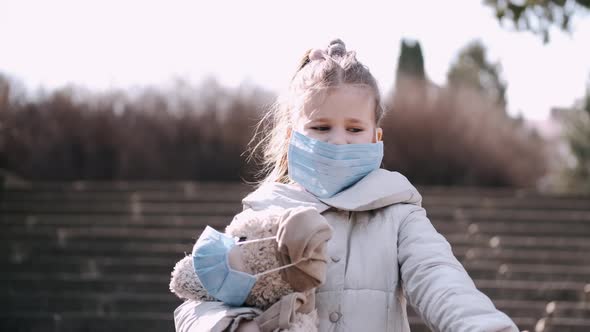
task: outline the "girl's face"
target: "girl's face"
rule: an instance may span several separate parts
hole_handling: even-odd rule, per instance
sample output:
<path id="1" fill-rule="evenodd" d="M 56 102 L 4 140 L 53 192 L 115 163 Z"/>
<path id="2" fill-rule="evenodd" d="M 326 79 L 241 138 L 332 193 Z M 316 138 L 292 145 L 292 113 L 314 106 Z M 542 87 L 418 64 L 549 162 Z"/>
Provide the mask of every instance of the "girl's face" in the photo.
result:
<path id="1" fill-rule="evenodd" d="M 351 144 L 374 143 L 381 140 L 382 128 L 377 128 L 374 114 L 375 104 L 374 98 L 370 89 L 349 85 L 343 85 L 338 87 L 330 89 L 322 101 L 320 96 L 315 96 L 304 106 L 295 122 L 295 130 L 314 139 L 333 144 Z"/>

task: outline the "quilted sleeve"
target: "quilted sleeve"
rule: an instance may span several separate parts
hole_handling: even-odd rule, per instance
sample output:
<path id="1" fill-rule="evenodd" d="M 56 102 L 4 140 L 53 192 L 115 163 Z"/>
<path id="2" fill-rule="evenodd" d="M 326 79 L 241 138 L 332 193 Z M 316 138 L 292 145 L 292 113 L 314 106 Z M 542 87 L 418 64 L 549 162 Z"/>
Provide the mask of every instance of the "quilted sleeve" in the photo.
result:
<path id="1" fill-rule="evenodd" d="M 204 302 L 192 301 L 183 302 L 174 312 L 175 332 L 215 332 L 234 331 L 242 320 L 251 320 L 262 313 L 259 309 L 247 307 L 231 307 L 221 302 L 208 301 Z"/>
<path id="2" fill-rule="evenodd" d="M 517 327 L 508 316 L 497 310 L 489 298 L 478 290 L 464 268 L 453 254 L 450 245 L 443 236 L 436 231 L 427 217 L 424 209 L 418 206 L 409 204 L 399 204 L 397 217 L 401 220 L 398 233 L 398 262 L 400 266 L 402 282 L 408 301 L 429 327 L 434 331 L 454 332 L 481 331 L 489 332 L 506 331 L 518 331 Z"/>

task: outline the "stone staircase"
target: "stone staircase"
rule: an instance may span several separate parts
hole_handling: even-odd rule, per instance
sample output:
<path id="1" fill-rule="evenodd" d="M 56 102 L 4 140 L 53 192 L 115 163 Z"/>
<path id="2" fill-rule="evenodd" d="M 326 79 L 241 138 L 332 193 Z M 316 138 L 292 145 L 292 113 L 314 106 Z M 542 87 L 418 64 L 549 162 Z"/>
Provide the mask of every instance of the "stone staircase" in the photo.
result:
<path id="1" fill-rule="evenodd" d="M 187 253 L 206 224 L 222 229 L 241 208 L 240 200 L 251 188 L 240 184 L 147 182 L 135 183 L 116 182 L 100 183 L 75 182 L 71 183 L 35 183 L 17 188 L 3 187 L 0 193 L 0 331 L 33 331 L 54 332 L 77 331 L 174 331 L 173 311 L 182 302 L 167 290 L 172 266 Z M 451 242 L 455 254 L 464 265 L 480 290 L 492 298 L 496 306 L 510 316 L 523 331 L 590 331 L 590 196 L 543 196 L 538 193 L 501 189 L 423 187 L 424 205 L 433 224 Z M 428 331 L 416 314 L 411 311 L 412 331 Z"/>

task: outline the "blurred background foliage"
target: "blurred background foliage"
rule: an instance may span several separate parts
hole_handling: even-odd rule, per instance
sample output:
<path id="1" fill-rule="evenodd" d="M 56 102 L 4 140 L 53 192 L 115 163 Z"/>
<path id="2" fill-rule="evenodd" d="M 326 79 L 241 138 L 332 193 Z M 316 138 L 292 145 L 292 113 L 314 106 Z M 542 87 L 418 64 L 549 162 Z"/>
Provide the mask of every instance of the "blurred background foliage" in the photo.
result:
<path id="1" fill-rule="evenodd" d="M 497 106 L 498 110 L 506 111 L 505 110 L 507 104 L 506 95 L 507 84 L 501 76 L 501 65 L 498 63 L 491 63 L 487 58 L 486 50 L 483 44 L 479 41 L 474 41 L 459 52 L 458 58 L 451 66 L 447 75 L 447 80 L 451 86 L 461 88 L 474 89 L 480 94 L 484 96 Z"/>
<path id="2" fill-rule="evenodd" d="M 573 102 L 570 108 L 554 110 L 553 114 L 561 129 L 559 145 L 564 145 L 560 148 L 554 146 L 548 163 L 556 166 L 547 177 L 550 181 L 551 190 L 565 192 L 590 192 L 590 76 L 586 88 L 586 95 Z M 498 20 L 502 24 L 509 22 L 508 26 L 518 31 L 529 31 L 539 36 L 546 43 L 550 43 L 550 32 L 552 28 L 557 28 L 562 31 L 571 33 L 572 27 L 572 18 L 576 16 L 581 17 L 590 15 L 590 0 L 484 0 L 483 4 L 493 9 Z"/>
<path id="3" fill-rule="evenodd" d="M 566 162 L 559 175 L 560 180 L 557 184 L 560 191 L 579 192 L 590 192 L 590 79 L 586 91 L 586 96 L 575 102 L 571 109 L 567 109 L 561 112 L 561 121 L 564 126 L 563 134 L 568 147 L 571 154 Z"/>
<path id="4" fill-rule="evenodd" d="M 218 85 L 214 79 L 207 79 L 198 88 L 179 81 L 168 91 L 147 88 L 133 93 L 115 91 L 103 94 L 96 94 L 73 87 L 64 88 L 51 93 L 33 98 L 10 98 L 10 83 L 3 82 L 5 94 L 9 96 L 0 105 L 0 119 L 2 126 L 0 133 L 0 166 L 28 179 L 41 180 L 62 180 L 85 179 L 107 180 L 114 179 L 151 179 L 238 180 L 242 171 L 243 154 L 263 103 L 268 103 L 271 98 L 268 92 L 249 86 L 235 90 L 228 90 Z"/>
<path id="5" fill-rule="evenodd" d="M 6 78 L 1 78 L 0 119 L 2 123 L 0 166 L 26 178 L 38 180 L 109 179 L 178 179 L 232 181 L 243 179 L 252 180 L 257 165 L 247 163 L 245 154 L 256 123 L 276 96 L 255 86 L 246 84 L 235 90 L 223 88 L 212 78 L 195 87 L 179 80 L 168 89 L 146 89 L 138 91 L 114 91 L 99 95 L 73 86 L 31 97 L 11 89 L 20 85 Z M 402 41 L 396 84 L 384 97 L 387 113 L 383 123 L 386 151 L 384 162 L 386 168 L 400 171 L 418 184 L 445 184 L 531 187 L 546 171 L 544 142 L 537 134 L 506 114 L 504 97 L 505 85 L 499 76 L 499 65 L 489 63 L 485 56 L 485 47 L 480 43 L 469 44 L 449 70 L 449 85 L 438 86 L 429 81 L 424 71 L 424 59 L 418 42 Z"/>
<path id="6" fill-rule="evenodd" d="M 448 85 L 440 87 L 434 84 L 425 76 L 424 63 L 419 42 L 402 41 L 395 89 L 385 97 L 387 113 L 383 123 L 386 151 L 384 161 L 387 168 L 398 170 L 418 183 L 444 185 L 475 185 L 531 187 L 547 172 L 546 160 L 548 152 L 545 141 L 533 130 L 526 128 L 521 119 L 510 118 L 505 110 L 506 102 L 504 93 L 507 86 L 500 77 L 498 64 L 489 63 L 484 46 L 479 42 L 470 43 L 460 53 L 456 62 L 452 64 L 448 72 Z"/>
<path id="7" fill-rule="evenodd" d="M 562 30 L 567 32 L 571 32 L 571 20 L 574 15 L 587 15 L 590 10 L 590 0 L 484 0 L 484 4 L 494 10 L 496 16 L 500 23 L 510 22 L 511 26 L 519 31 L 530 31 L 540 36 L 546 44 L 550 40 L 550 31 L 551 27 L 557 27 Z"/>

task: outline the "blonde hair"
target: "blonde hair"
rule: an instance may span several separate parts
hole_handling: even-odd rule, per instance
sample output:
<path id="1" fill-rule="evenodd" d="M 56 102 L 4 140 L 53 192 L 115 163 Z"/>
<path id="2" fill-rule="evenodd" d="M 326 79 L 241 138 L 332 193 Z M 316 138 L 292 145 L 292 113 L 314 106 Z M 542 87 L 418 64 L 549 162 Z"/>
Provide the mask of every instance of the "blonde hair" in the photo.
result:
<path id="1" fill-rule="evenodd" d="M 250 159 L 258 150 L 262 150 L 261 158 L 262 168 L 258 176 L 265 176 L 258 184 L 270 182 L 290 183 L 287 158 L 289 137 L 292 129 L 294 111 L 300 112 L 304 104 L 308 102 L 312 97 L 325 93 L 328 89 L 344 85 L 353 85 L 369 88 L 375 99 L 375 119 L 377 126 L 384 115 L 378 84 L 368 68 L 356 59 L 356 52 L 352 51 L 347 52 L 344 43 L 339 38 L 330 42 L 326 50 L 311 49 L 305 52 L 290 83 L 286 93 L 280 95 L 257 125 L 254 136 L 250 143 L 255 146 L 251 149 Z"/>

